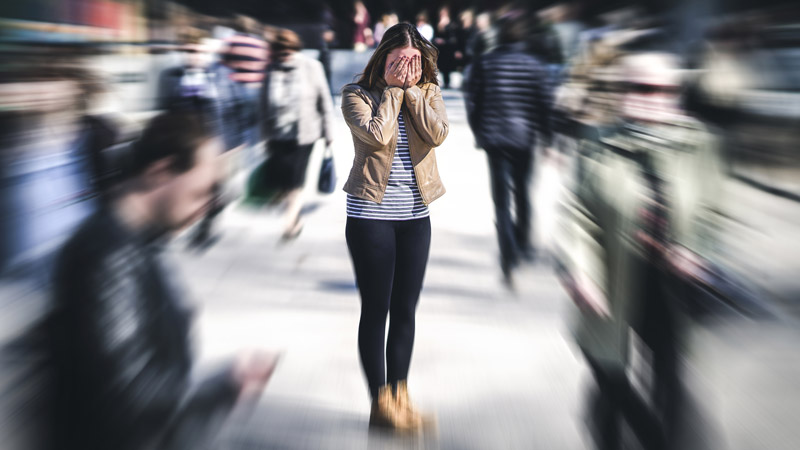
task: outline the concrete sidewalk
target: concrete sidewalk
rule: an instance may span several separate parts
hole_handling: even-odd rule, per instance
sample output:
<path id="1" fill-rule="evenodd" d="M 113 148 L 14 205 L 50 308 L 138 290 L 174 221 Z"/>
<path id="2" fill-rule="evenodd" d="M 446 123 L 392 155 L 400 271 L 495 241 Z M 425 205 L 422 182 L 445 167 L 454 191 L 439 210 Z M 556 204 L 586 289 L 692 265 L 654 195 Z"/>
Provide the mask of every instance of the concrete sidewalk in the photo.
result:
<path id="1" fill-rule="evenodd" d="M 304 231 L 295 243 L 278 245 L 281 223 L 278 212 L 233 208 L 223 216 L 224 238 L 203 255 L 180 251 L 175 255 L 200 306 L 197 331 L 202 359 L 210 364 L 242 348 L 260 347 L 285 351 L 282 362 L 252 416 L 235 418 L 219 444 L 219 449 L 348 449 L 381 448 L 502 449 L 586 449 L 580 417 L 581 389 L 586 370 L 571 348 L 561 310 L 568 304 L 548 266 L 541 264 L 521 269 L 515 296 L 501 288 L 487 168 L 483 152 L 475 149 L 458 92 L 448 92 L 446 98 L 451 124 L 449 138 L 437 152 L 440 170 L 449 193 L 432 205 L 433 242 L 426 280 L 418 310 L 416 343 L 410 378 L 411 394 L 423 409 L 437 414 L 438 431 L 415 437 L 395 437 L 367 432 L 369 402 L 356 348 L 359 302 L 344 238 L 344 192 L 320 198 L 313 192 L 321 149 L 316 150 L 309 169 L 309 213 Z M 344 182 L 352 160 L 352 140 L 342 118 L 337 114 L 335 152 L 340 184 Z"/>

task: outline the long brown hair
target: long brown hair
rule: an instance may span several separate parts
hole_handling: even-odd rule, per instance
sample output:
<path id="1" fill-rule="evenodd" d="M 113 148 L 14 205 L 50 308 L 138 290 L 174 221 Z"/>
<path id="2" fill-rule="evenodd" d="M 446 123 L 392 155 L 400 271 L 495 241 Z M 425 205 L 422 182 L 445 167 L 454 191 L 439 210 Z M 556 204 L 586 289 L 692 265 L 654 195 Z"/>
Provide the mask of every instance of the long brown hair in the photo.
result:
<path id="1" fill-rule="evenodd" d="M 422 73 L 418 85 L 429 83 L 439 84 L 437 78 L 438 73 L 437 68 L 438 49 L 420 34 L 414 25 L 405 22 L 394 25 L 386 31 L 379 45 L 374 52 L 356 84 L 372 89 L 378 81 L 383 79 L 387 55 L 395 49 L 411 46 L 420 51 Z"/>

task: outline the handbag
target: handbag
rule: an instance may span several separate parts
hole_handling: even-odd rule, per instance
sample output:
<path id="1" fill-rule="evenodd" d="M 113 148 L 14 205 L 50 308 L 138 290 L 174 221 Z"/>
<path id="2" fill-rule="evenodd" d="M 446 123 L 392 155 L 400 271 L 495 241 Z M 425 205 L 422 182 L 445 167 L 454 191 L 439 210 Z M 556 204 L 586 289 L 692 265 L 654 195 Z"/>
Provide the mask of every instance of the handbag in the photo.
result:
<path id="1" fill-rule="evenodd" d="M 279 199 L 281 191 L 280 186 L 276 183 L 279 177 L 278 168 L 273 157 L 268 156 L 265 160 L 254 169 L 248 177 L 245 196 L 244 203 L 253 206 L 257 206 L 272 205 Z"/>
<path id="2" fill-rule="evenodd" d="M 330 194 L 334 192 L 336 183 L 336 176 L 333 158 L 333 152 L 329 145 L 326 149 L 321 165 L 318 182 L 318 191 L 321 193 Z"/>

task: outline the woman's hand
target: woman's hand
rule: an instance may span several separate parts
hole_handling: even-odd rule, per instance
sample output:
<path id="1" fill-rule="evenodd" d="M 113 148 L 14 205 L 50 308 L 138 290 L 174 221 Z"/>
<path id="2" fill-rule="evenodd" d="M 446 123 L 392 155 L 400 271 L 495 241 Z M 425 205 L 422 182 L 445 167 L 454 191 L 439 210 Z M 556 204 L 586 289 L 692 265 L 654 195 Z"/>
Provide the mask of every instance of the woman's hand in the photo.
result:
<path id="1" fill-rule="evenodd" d="M 389 67 L 384 77 L 388 87 L 399 87 L 403 88 L 408 73 L 409 63 L 410 62 L 409 58 L 403 56 L 389 64 Z"/>
<path id="2" fill-rule="evenodd" d="M 409 62 L 409 67 L 408 72 L 403 85 L 404 89 L 414 86 L 420 81 L 422 72 L 421 65 L 421 58 L 419 55 L 415 55 Z"/>

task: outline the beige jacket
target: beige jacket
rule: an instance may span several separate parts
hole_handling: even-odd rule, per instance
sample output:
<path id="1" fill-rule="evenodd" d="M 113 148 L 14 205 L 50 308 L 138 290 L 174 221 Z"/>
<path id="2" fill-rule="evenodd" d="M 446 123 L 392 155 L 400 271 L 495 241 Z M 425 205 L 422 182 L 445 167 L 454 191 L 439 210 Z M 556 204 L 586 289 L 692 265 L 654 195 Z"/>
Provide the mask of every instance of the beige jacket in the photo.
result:
<path id="1" fill-rule="evenodd" d="M 356 84 L 347 84 L 342 91 L 342 112 L 353 136 L 355 155 L 352 169 L 343 190 L 357 197 L 381 203 L 386 189 L 398 138 L 398 116 L 401 109 L 404 116 L 410 153 L 418 186 L 424 203 L 429 204 L 446 193 L 438 172 L 434 149 L 443 143 L 450 130 L 440 89 L 437 85 L 430 83 L 405 89 L 387 86 L 382 82 L 370 90 Z"/>

